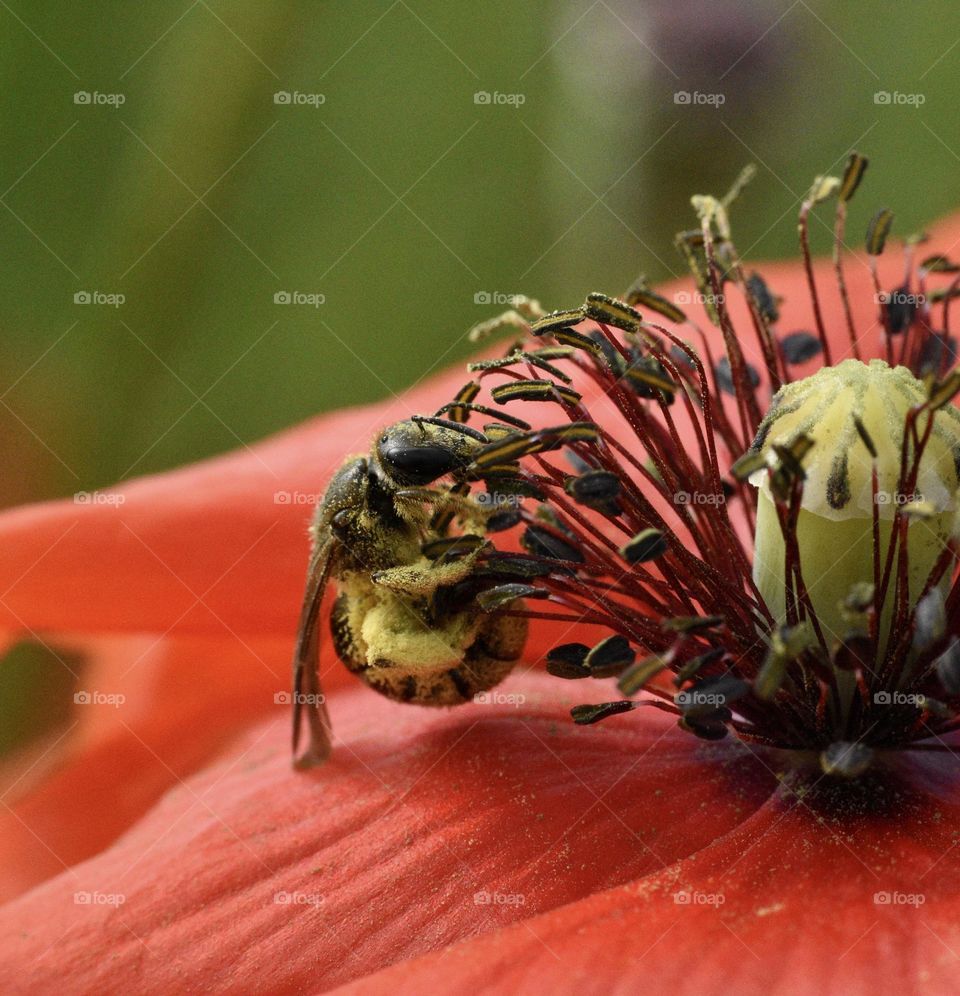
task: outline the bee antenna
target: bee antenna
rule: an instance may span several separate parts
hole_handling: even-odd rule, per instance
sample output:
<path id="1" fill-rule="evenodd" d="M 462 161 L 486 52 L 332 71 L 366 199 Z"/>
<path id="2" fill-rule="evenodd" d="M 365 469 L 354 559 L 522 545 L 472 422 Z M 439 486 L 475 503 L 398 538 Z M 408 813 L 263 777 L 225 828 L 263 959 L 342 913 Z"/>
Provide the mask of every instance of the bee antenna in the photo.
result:
<path id="1" fill-rule="evenodd" d="M 434 416 L 424 416 L 416 415 L 411 417 L 411 421 L 419 424 L 426 423 L 453 430 L 465 435 L 477 441 L 485 444 L 489 442 L 488 438 L 481 432 L 474 428 L 458 422 Z"/>

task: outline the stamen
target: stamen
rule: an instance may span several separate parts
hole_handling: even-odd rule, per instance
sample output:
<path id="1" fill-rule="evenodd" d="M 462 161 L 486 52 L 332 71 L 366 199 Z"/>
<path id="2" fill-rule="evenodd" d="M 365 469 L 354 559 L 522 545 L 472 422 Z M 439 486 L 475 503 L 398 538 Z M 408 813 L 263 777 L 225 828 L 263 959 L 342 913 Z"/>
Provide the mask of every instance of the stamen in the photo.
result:
<path id="1" fill-rule="evenodd" d="M 516 503 L 487 510 L 481 534 L 434 542 L 423 553 L 438 563 L 471 556 L 481 611 L 603 627 L 609 634 L 595 644 L 563 643 L 546 655 L 547 672 L 564 680 L 616 680 L 622 699 L 575 707 L 572 718 L 583 726 L 647 705 L 672 714 L 682 729 L 706 741 L 733 734 L 750 743 L 819 759 L 821 771 L 835 778 L 858 778 L 884 750 L 937 748 L 923 740 L 960 731 L 960 613 L 955 502 L 960 484 L 960 382 L 949 325 L 949 303 L 960 290 L 960 269 L 944 256 L 928 255 L 914 272 L 912 242 L 905 253 L 906 275 L 881 307 L 884 356 L 863 363 L 842 263 L 847 205 L 862 181 L 868 160 L 853 152 L 841 177 L 817 177 L 800 209 L 799 234 L 813 332 L 776 333 L 781 301 L 758 273 L 748 275 L 732 241 L 729 209 L 750 171 L 723 198 L 693 197 L 701 227 L 676 236 L 717 336 L 640 280 L 621 299 L 593 292 L 582 305 L 548 313 L 526 298 L 481 329 L 521 330 L 534 344 L 513 343 L 504 356 L 470 364 L 475 377 L 432 421 L 466 430 L 478 444 L 455 486 L 514 496 Z M 835 196 L 833 266 L 853 358 L 831 366 L 830 335 L 815 279 L 807 232 L 810 211 Z M 873 216 L 866 239 L 875 294 L 881 300 L 877 260 L 889 238 L 893 215 L 886 208 Z M 559 404 L 567 422 L 535 428 L 502 407 L 535 402 Z M 737 328 L 724 294 L 732 286 L 744 295 L 764 379 L 746 357 L 749 329 Z M 523 552 L 494 546 L 518 526 Z M 825 366 L 798 381 L 793 370 L 820 358 Z M 480 431 L 462 426 L 476 413 L 494 418 Z M 902 365 L 892 366 L 895 336 Z M 945 276 L 952 282 L 941 288 L 927 284 Z"/>

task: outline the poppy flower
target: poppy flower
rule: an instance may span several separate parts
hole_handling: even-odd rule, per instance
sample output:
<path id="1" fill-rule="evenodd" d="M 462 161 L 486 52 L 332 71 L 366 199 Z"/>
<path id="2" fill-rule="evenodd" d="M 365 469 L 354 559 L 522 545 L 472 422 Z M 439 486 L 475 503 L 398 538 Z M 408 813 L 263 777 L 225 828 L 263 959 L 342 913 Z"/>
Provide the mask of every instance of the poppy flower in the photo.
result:
<path id="1" fill-rule="evenodd" d="M 535 359 L 492 354 L 473 371 L 504 411 L 522 413 L 530 427 L 489 439 L 476 460 L 489 492 L 537 484 L 553 511 L 523 512 L 521 542 L 494 533 L 501 565 L 512 562 L 527 608 L 497 575 L 491 609 L 526 614 L 532 626 L 523 659 L 503 683 L 457 709 L 421 709 L 376 695 L 337 665 L 329 640 L 322 640 L 320 669 L 335 730 L 332 756 L 308 772 L 290 766 L 288 668 L 307 555 L 306 519 L 348 450 L 364 452 L 382 427 L 421 411 L 463 418 L 480 399 L 453 370 L 391 401 L 325 416 L 245 450 L 91 497 L 12 510 L 0 516 L 0 623 L 9 641 L 28 634 L 84 655 L 72 724 L 19 764 L 4 794 L 0 980 L 6 992 L 212 989 L 220 991 L 585 991 L 780 992 L 953 991 L 960 952 L 957 777 L 951 622 L 953 561 L 914 546 L 910 521 L 936 531 L 957 483 L 952 465 L 912 470 L 906 458 L 872 457 L 911 435 L 922 411 L 950 403 L 950 251 L 960 239 L 960 220 L 936 225 L 918 282 L 884 243 L 888 217 L 875 217 L 866 254 L 842 253 L 843 294 L 832 261 L 767 264 L 755 278 L 733 251 L 723 201 L 698 200 L 702 228 L 683 242 L 698 279 L 587 302 L 586 311 L 518 319 L 542 338 L 525 348 Z M 790 387 L 850 357 L 909 361 L 929 392 L 876 417 L 869 382 L 852 402 L 858 440 L 796 442 L 831 420 L 836 382 L 809 396 Z M 799 570 L 816 551 L 859 517 L 869 524 L 867 554 L 841 576 L 842 611 Z M 863 165 L 854 156 L 842 180 L 817 183 L 809 201 L 836 200 L 838 232 Z M 889 558 L 886 603 L 856 571 Z M 831 523 L 804 539 L 798 521 L 805 511 Z M 775 584 L 740 555 L 765 551 Z M 880 712 L 870 694 L 915 696 Z M 816 418 L 778 434 L 810 402 Z M 559 471 L 559 444 L 575 453 L 571 473 Z M 881 483 L 896 492 L 881 518 Z M 911 585 L 910 565 L 923 561 L 923 580 Z M 912 275 L 918 248 L 905 248 Z"/>

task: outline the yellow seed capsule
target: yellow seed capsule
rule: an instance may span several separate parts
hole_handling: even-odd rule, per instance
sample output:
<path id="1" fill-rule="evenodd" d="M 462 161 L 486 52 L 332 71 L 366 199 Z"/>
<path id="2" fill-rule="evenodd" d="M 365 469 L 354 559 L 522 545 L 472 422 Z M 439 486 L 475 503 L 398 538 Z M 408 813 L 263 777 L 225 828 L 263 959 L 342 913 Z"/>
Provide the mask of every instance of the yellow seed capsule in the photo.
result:
<path id="1" fill-rule="evenodd" d="M 797 537 L 803 579 L 827 640 L 843 640 L 850 626 L 842 604 L 854 585 L 874 582 L 873 514 L 875 505 L 880 521 L 881 566 L 885 561 L 897 508 L 908 513 L 909 596 L 911 605 L 917 600 L 936 562 L 953 534 L 960 459 L 960 412 L 949 404 L 936 413 L 932 433 L 921 457 L 916 483 L 906 494 L 901 484 L 901 456 L 907 412 L 928 402 L 929 390 L 904 367 L 892 368 L 879 359 L 866 363 L 848 359 L 778 391 L 750 449 L 765 456 L 770 467 L 776 467 L 784 450 L 806 435 L 814 442 L 802 459 L 804 482 Z M 754 580 L 778 623 L 786 620 L 785 544 L 766 467 L 750 475 L 750 482 L 760 488 L 754 559 Z M 886 598 L 879 630 L 881 647 L 885 646 L 893 600 Z M 926 411 L 917 418 L 916 428 L 921 436 L 930 416 Z M 874 499 L 872 477 L 876 465 L 878 490 Z M 911 443 L 907 448 L 909 466 L 914 451 Z M 949 570 L 940 584 L 949 584 Z"/>

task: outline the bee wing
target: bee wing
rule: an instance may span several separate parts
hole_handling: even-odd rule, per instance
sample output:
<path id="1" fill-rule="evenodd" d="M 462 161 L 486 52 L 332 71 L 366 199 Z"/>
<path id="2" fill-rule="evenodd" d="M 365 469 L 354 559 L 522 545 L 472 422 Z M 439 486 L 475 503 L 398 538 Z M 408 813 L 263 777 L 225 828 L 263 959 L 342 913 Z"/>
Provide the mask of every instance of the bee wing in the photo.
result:
<path id="1" fill-rule="evenodd" d="M 292 703 L 292 747 L 296 768 L 307 768 L 322 764 L 329 755 L 331 747 L 331 724 L 325 701 L 322 696 L 319 669 L 320 612 L 330 571 L 334 540 L 328 539 L 317 546 L 310 561 L 293 662 Z M 309 731 L 309 745 L 302 755 L 297 756 L 305 714 Z"/>

